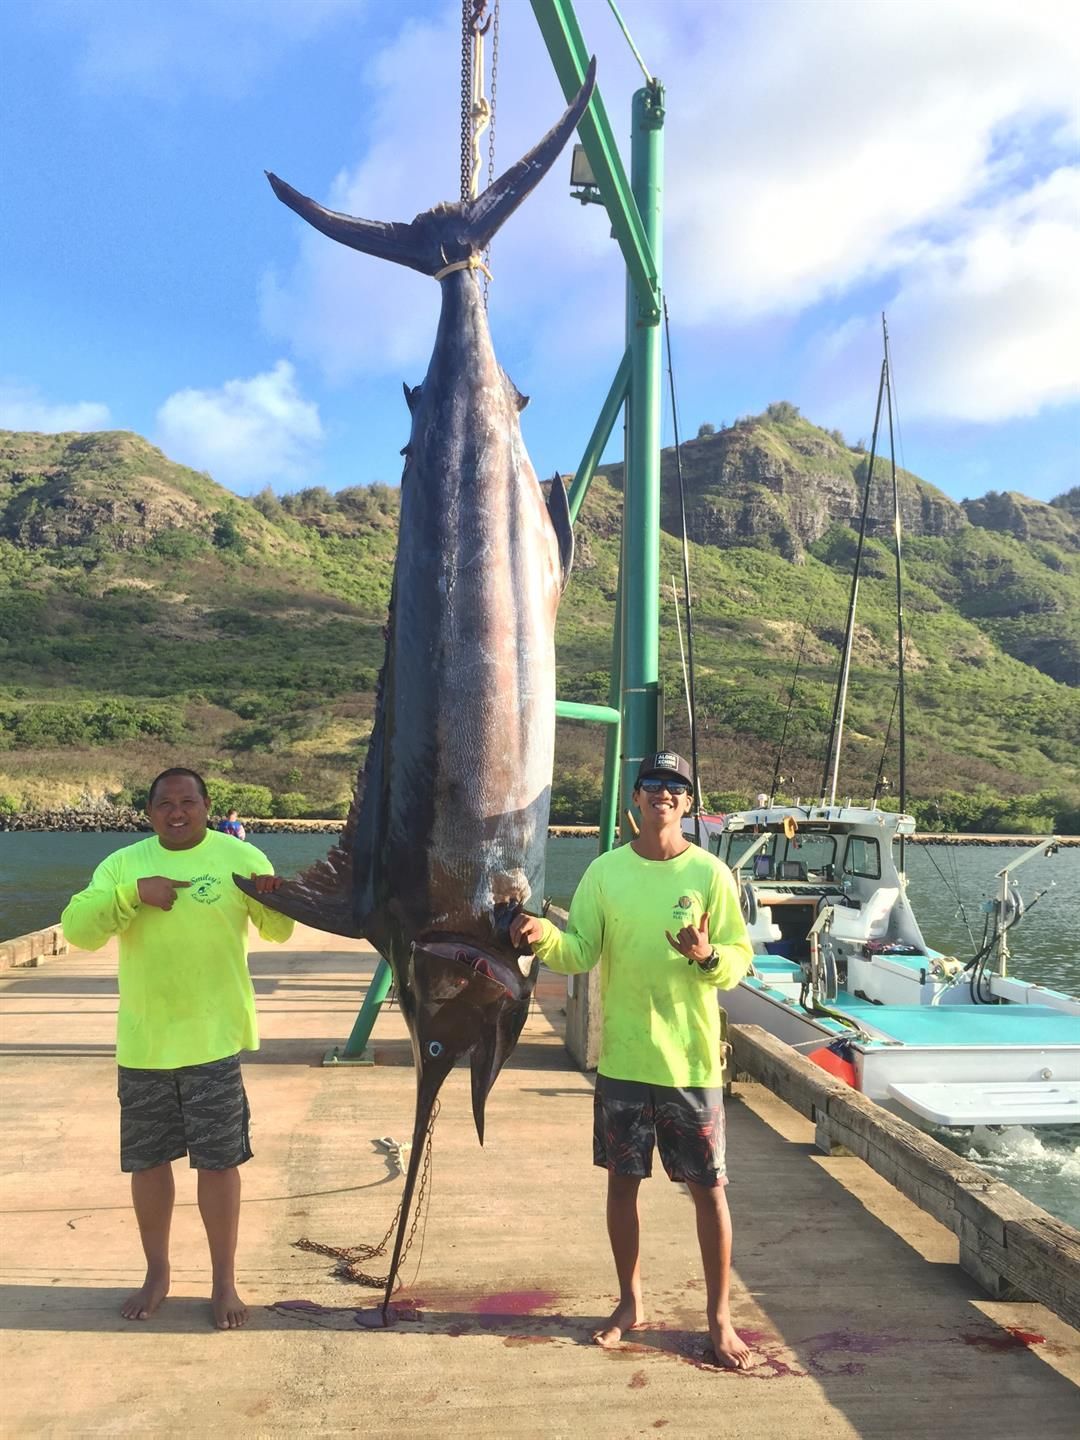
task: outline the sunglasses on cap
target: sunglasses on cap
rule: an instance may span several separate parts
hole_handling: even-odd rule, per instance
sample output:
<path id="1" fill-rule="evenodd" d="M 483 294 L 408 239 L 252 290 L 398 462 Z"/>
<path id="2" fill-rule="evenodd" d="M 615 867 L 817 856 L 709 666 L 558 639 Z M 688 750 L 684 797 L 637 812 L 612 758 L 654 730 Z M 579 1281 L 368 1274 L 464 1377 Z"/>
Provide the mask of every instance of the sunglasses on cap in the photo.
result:
<path id="1" fill-rule="evenodd" d="M 680 779 L 670 779 L 662 777 L 649 777 L 641 779 L 638 783 L 638 788 L 649 794 L 657 794 L 664 790 L 673 796 L 687 795 L 691 793 L 691 785 L 687 782 Z"/>

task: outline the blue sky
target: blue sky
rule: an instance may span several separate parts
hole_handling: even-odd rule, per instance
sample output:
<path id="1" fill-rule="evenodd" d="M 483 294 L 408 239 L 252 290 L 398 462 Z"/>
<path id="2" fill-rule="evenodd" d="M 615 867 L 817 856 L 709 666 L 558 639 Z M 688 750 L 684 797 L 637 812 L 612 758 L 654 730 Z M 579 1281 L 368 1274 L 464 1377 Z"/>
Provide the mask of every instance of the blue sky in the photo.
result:
<path id="1" fill-rule="evenodd" d="M 5 85 L 0 94 L 0 307 L 0 429 L 133 429 L 239 492 L 398 480 L 408 423 L 400 383 L 422 379 L 436 325 L 438 287 L 425 277 L 356 254 L 318 235 L 272 197 L 264 168 L 332 207 L 379 220 L 406 219 L 457 192 L 459 7 L 454 0 L 40 0 L 0 8 Z M 788 398 L 816 423 L 868 438 L 876 389 L 881 309 L 889 313 L 905 464 L 956 498 L 1009 489 L 1047 500 L 1080 481 L 1080 29 L 1071 6 L 1052 0 L 940 0 L 935 5 L 883 0 L 623 0 L 619 7 L 649 67 L 667 86 L 665 271 L 683 435 Z M 522 421 L 538 473 L 575 468 L 622 350 L 622 271 L 602 211 L 569 200 L 567 157 L 495 239 L 490 317 L 500 360 L 532 402 Z M 564 103 L 526 0 L 502 0 L 496 169 L 512 164 L 556 119 Z M 631 94 L 643 78 L 604 0 L 578 0 L 578 13 L 617 137 L 628 136 Z"/>

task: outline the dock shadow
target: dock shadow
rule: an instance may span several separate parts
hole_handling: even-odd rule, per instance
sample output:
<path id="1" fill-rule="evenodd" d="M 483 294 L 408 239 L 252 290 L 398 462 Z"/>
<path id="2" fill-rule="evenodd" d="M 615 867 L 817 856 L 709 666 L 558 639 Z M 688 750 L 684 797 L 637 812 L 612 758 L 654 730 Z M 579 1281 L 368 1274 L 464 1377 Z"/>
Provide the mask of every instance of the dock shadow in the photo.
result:
<path id="1" fill-rule="evenodd" d="M 732 1180 L 728 1194 L 734 1229 L 737 1284 L 759 1315 L 744 1326 L 736 1304 L 735 1326 L 764 1362 L 747 1372 L 724 1372 L 740 1379 L 810 1378 L 859 1434 L 932 1434 L 946 1416 L 963 1415 L 964 1430 L 986 1437 L 1014 1437 L 1028 1432 L 1036 1408 L 1041 1436 L 1073 1437 L 1080 1432 L 1080 1388 L 1055 1366 L 1063 1360 L 1080 1375 L 1080 1341 L 1065 1343 L 1059 1323 L 1047 1322 L 1048 1335 L 1008 1313 L 1000 1324 L 984 1308 L 992 1303 L 958 1264 L 922 1252 L 925 1219 L 855 1158 L 827 1161 L 809 1140 L 789 1138 L 736 1098 L 728 1107 L 728 1138 Z M 653 1343 L 682 1345 L 659 1336 Z"/>

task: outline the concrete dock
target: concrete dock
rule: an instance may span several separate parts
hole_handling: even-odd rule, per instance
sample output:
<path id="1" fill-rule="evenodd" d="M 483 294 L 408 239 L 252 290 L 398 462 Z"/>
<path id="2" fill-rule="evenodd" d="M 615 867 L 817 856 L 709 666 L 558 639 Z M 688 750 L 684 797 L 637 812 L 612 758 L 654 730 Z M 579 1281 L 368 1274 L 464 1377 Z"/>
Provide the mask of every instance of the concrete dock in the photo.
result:
<path id="1" fill-rule="evenodd" d="M 618 1353 L 598 1350 L 588 1336 L 613 1305 L 613 1275 L 604 1226 L 605 1176 L 590 1165 L 591 1079 L 574 1068 L 562 1044 L 564 981 L 546 974 L 520 1044 L 489 1098 L 486 1147 L 480 1149 L 472 1125 L 467 1069 L 450 1076 L 435 1132 L 430 1205 L 402 1274 L 414 1317 L 385 1330 L 366 1327 L 378 1294 L 331 1278 L 331 1261 L 293 1245 L 301 1237 L 342 1247 L 380 1240 L 394 1216 L 402 1181 L 378 1139 L 411 1134 L 413 1070 L 401 1014 L 385 1008 L 373 1035 L 374 1067 L 322 1067 L 323 1052 L 347 1038 L 376 959 L 366 947 L 300 928 L 285 948 L 254 942 L 251 960 L 264 1047 L 245 1062 L 256 1158 L 245 1168 L 238 1283 L 252 1318 L 241 1332 L 216 1332 L 209 1323 L 207 1256 L 190 1173 L 178 1164 L 172 1294 L 150 1322 L 124 1322 L 117 1308 L 143 1275 L 127 1179 L 118 1172 L 114 1057 L 116 951 L 74 952 L 0 974 L 3 1214 L 0 1431 L 6 1436 L 123 1434 L 162 1435 L 572 1436 L 889 1437 L 1070 1437 L 1080 1435 L 1080 1335 L 1040 1305 L 990 1301 L 958 1267 L 956 1238 L 857 1159 L 818 1153 L 812 1125 L 759 1085 L 739 1084 L 728 1109 L 729 1195 L 735 1227 L 734 1321 L 760 1360 L 740 1375 L 710 1365 L 702 1325 L 703 1291 L 690 1199 L 660 1174 L 643 1191 L 643 1251 L 648 1321 Z"/>

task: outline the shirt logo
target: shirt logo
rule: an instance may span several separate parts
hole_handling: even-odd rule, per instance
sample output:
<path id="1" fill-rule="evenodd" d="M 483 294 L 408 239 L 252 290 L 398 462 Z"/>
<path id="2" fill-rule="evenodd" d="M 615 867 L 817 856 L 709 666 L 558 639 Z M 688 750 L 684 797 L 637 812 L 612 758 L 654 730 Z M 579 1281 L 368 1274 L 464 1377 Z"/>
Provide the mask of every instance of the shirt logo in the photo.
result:
<path id="1" fill-rule="evenodd" d="M 680 924 L 690 923 L 693 915 L 693 902 L 692 897 L 685 895 L 679 897 L 677 903 L 673 909 L 672 914 L 673 921 Z"/>
<path id="2" fill-rule="evenodd" d="M 210 874 L 197 877 L 193 877 L 189 893 L 194 900 L 202 904 L 216 904 L 221 898 L 221 880 L 219 876 Z"/>

